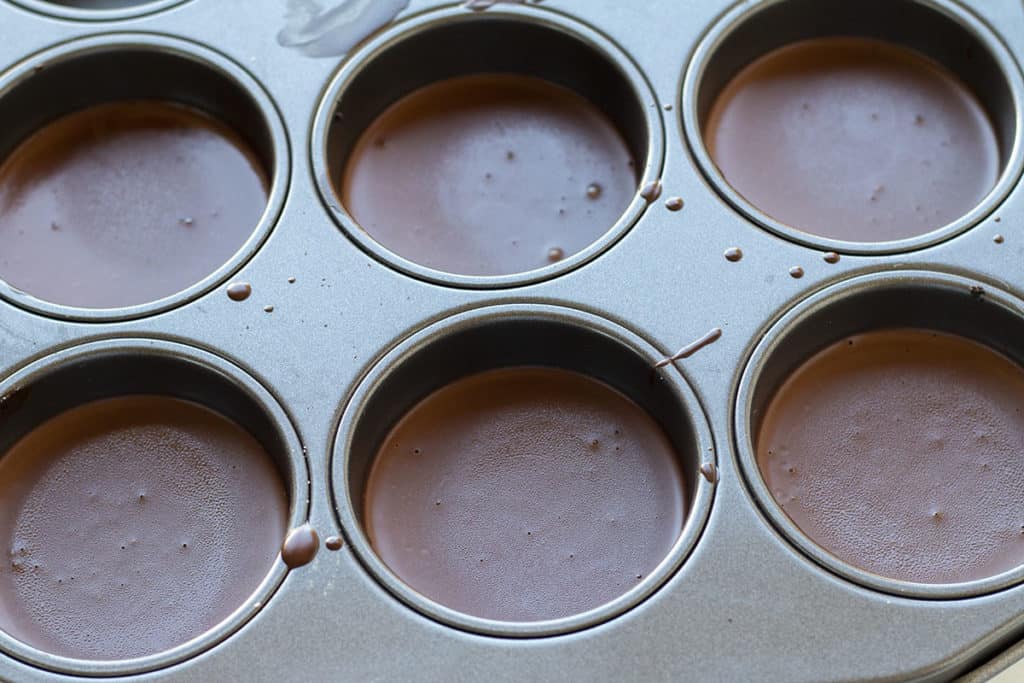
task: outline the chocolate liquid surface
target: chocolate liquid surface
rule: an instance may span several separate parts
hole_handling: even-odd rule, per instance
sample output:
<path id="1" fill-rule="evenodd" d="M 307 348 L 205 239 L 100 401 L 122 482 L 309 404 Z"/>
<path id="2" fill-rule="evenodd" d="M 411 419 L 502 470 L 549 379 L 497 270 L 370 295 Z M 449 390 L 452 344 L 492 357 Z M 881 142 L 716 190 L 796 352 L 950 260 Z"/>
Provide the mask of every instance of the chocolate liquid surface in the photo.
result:
<path id="1" fill-rule="evenodd" d="M 20 440 L 0 459 L 0 544 L 5 556 L 0 568 L 0 628 L 18 640 L 55 655 L 98 660 L 133 658 L 162 652 L 202 634 L 243 604 L 272 569 L 287 528 L 288 501 L 282 479 L 269 455 L 249 433 L 219 414 L 192 403 L 161 396 L 130 396 L 88 403 L 50 419 Z"/>
<path id="2" fill-rule="evenodd" d="M 231 258 L 250 237 L 266 208 L 268 183 L 259 161 L 238 135 L 224 125 L 193 109 L 158 101 L 131 101 L 95 106 L 60 118 L 28 137 L 0 166 L 0 279 L 46 302 L 89 308 L 113 308 L 152 302 L 183 290 L 207 277 Z"/>
<path id="3" fill-rule="evenodd" d="M 415 91 L 387 109 L 362 135 L 348 162 L 340 189 L 341 201 L 366 232 L 384 247 L 415 263 L 446 272 L 467 275 L 504 275 L 532 270 L 573 255 L 593 243 L 616 223 L 637 192 L 636 170 L 624 140 L 603 113 L 579 95 L 536 78 L 504 75 L 485 75 L 453 78 Z"/>
<path id="4" fill-rule="evenodd" d="M 720 94 L 709 115 L 704 137 L 709 153 L 731 186 L 761 211 L 784 224 L 818 236 L 855 242 L 891 241 L 921 235 L 955 221 L 973 209 L 995 185 L 1000 163 L 994 128 L 976 97 L 944 67 L 904 48 L 874 40 L 855 38 L 826 38 L 800 42 L 769 53 L 740 72 Z"/>
<path id="5" fill-rule="evenodd" d="M 887 578 L 932 584 L 955 583 L 984 579 L 1024 564 L 1024 370 L 999 353 L 961 337 L 913 329 L 895 329 L 867 333 L 839 341 L 811 358 L 786 380 L 768 406 L 755 441 L 758 464 L 767 486 L 793 522 L 812 540 L 845 562 Z"/>
<path id="6" fill-rule="evenodd" d="M 597 607 L 629 591 L 665 558 L 681 532 L 687 507 L 687 493 L 676 454 L 660 426 L 634 402 L 607 386 L 577 373 L 541 368 L 514 368 L 484 372 L 457 381 L 428 396 L 399 421 L 380 447 L 368 481 L 364 517 L 371 544 L 387 566 L 409 586 L 438 603 L 467 614 L 504 621 L 530 622 L 569 616 Z"/>

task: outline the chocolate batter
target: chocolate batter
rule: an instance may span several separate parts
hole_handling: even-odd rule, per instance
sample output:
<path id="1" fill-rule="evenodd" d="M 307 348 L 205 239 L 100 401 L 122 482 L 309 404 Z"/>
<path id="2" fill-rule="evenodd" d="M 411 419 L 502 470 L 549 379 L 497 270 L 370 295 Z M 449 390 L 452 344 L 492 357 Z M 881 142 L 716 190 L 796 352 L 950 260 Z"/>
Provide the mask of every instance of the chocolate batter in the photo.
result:
<path id="1" fill-rule="evenodd" d="M 483 75 L 449 79 L 414 92 L 387 109 L 364 133 L 350 157 L 340 191 L 342 202 L 363 228 L 380 244 L 405 258 L 431 268 L 463 275 L 503 275 L 533 270 L 561 260 L 589 246 L 616 223 L 638 190 L 633 159 L 620 134 L 597 108 L 579 95 L 539 79 L 506 75 Z"/>
<path id="2" fill-rule="evenodd" d="M 826 38 L 800 42 L 769 53 L 741 71 L 716 99 L 703 134 L 710 154 L 728 182 L 753 205 L 780 222 L 814 235 L 853 242 L 882 242 L 912 237 L 936 230 L 968 213 L 995 186 L 1000 164 L 994 129 L 979 101 L 967 87 L 942 66 L 902 47 L 862 38 Z"/>
<path id="3" fill-rule="evenodd" d="M 842 340 L 814 356 L 787 379 L 769 404 L 755 441 L 758 463 L 766 484 L 791 519 L 811 539 L 842 560 L 879 575 L 900 580 L 936 584 L 963 582 L 984 579 L 1024 564 L 1024 370 L 1004 356 L 959 336 L 912 329 L 874 331 Z"/>
<path id="4" fill-rule="evenodd" d="M 0 566 L 0 629 L 31 646 L 61 656 L 99 660 L 132 658 L 154 654 L 182 644 L 215 626 L 246 601 L 272 568 L 287 529 L 288 501 L 280 474 L 264 448 L 238 425 L 199 405 L 161 396 L 132 396 L 87 403 L 48 420 L 19 441 L 0 460 L 0 545 L 6 557 Z"/>
<path id="5" fill-rule="evenodd" d="M 607 386 L 582 375 L 560 370 L 523 367 L 490 371 L 456 381 L 427 397 L 401 419 L 382 443 L 369 479 L 365 500 L 365 525 L 375 551 L 397 576 L 425 596 L 463 613 L 496 620 L 530 622 L 574 615 L 613 600 L 635 586 L 665 558 L 681 532 L 687 508 L 686 490 L 677 456 L 660 426 L 634 402 Z"/>
<path id="6" fill-rule="evenodd" d="M 267 204 L 268 178 L 253 153 L 234 131 L 196 110 L 160 101 L 131 101 L 97 106 L 62 117 L 26 139 L 0 166 L 0 278 L 35 297 L 55 303 L 90 308 L 111 308 L 147 303 L 174 294 L 205 278 L 231 258 L 253 233 Z"/>

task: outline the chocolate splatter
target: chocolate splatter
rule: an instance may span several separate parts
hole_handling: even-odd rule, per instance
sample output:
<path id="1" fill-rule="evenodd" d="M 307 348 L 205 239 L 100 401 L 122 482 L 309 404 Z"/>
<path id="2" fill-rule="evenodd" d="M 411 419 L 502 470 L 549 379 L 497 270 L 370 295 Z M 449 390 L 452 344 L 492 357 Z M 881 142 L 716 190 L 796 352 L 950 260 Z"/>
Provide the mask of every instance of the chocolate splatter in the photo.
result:
<path id="1" fill-rule="evenodd" d="M 700 473 L 709 483 L 714 484 L 718 482 L 718 471 L 716 465 L 710 462 L 709 463 L 705 463 L 700 466 Z"/>
<path id="2" fill-rule="evenodd" d="M 703 336 L 690 344 L 685 346 L 672 356 L 656 363 L 655 368 L 665 367 L 675 361 L 690 357 L 698 351 L 715 342 L 722 336 L 722 329 L 715 327 Z"/>
<path id="3" fill-rule="evenodd" d="M 646 185 L 640 192 L 640 196 L 649 203 L 657 200 L 662 195 L 662 184 L 660 180 L 654 180 Z"/>
<path id="4" fill-rule="evenodd" d="M 226 290 L 229 298 L 234 301 L 239 302 L 248 299 L 252 292 L 252 285 L 246 282 L 237 282 L 229 285 Z"/>
<path id="5" fill-rule="evenodd" d="M 281 549 L 281 558 L 290 569 L 301 567 L 311 562 L 316 555 L 319 545 L 319 538 L 315 530 L 307 523 L 290 531 L 286 537 Z"/>

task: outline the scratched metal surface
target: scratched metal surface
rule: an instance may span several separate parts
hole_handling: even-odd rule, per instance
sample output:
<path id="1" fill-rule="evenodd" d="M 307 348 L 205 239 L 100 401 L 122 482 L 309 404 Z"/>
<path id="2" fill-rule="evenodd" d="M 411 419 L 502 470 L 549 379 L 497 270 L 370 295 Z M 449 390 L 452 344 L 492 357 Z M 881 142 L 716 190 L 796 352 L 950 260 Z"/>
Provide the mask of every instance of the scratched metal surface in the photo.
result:
<path id="1" fill-rule="evenodd" d="M 6 69 L 38 50 L 78 37 L 129 31 L 175 35 L 217 49 L 247 69 L 266 89 L 285 121 L 292 170 L 283 211 L 264 246 L 230 278 L 252 282 L 253 296 L 240 304 L 227 298 L 223 285 L 173 310 L 125 322 L 67 322 L 0 302 L 0 377 L 57 350 L 89 340 L 117 337 L 152 337 L 194 344 L 240 364 L 273 393 L 289 413 L 307 454 L 310 476 L 309 520 L 322 537 L 350 532 L 340 527 L 330 491 L 330 458 L 340 414 L 360 378 L 385 351 L 428 324 L 460 311 L 498 303 L 544 303 L 582 309 L 619 322 L 668 355 L 718 326 L 723 337 L 669 370 L 683 373 L 704 407 L 713 435 L 720 478 L 703 535 L 684 565 L 650 598 L 612 621 L 564 636 L 516 639 L 481 636 L 438 623 L 403 605 L 368 574 L 349 548 L 319 554 L 311 565 L 292 571 L 271 599 L 239 631 L 196 657 L 128 680 L 531 680 L 872 681 L 948 680 L 977 666 L 1024 633 L 1024 586 L 966 600 L 919 600 L 884 595 L 840 578 L 795 550 L 759 513 L 737 466 L 732 429 L 734 394 L 747 357 L 771 321 L 808 294 L 855 274 L 900 269 L 928 269 L 959 274 L 1024 296 L 1024 191 L 1015 188 L 997 211 L 968 232 L 933 247 L 898 255 L 844 256 L 838 264 L 826 264 L 820 251 L 785 241 L 756 226 L 727 205 L 705 180 L 687 149 L 678 115 L 682 76 L 697 43 L 729 4 L 724 0 L 556 0 L 502 11 L 565 14 L 610 36 L 635 62 L 651 85 L 664 133 L 663 197 L 682 196 L 687 205 L 677 214 L 655 201 L 620 242 L 582 267 L 544 282 L 516 288 L 476 290 L 435 285 L 397 272 L 355 246 L 332 220 L 318 193 L 312 171 L 310 135 L 322 93 L 344 58 L 311 56 L 278 43 L 286 12 L 284 0 L 192 0 L 152 14 L 107 22 L 58 19 L 0 1 L 0 63 Z M 1024 8 L 1019 0 L 973 0 L 969 5 L 1018 56 L 1024 55 Z M 0 679 L 29 682 L 75 680 L 0 654 Z M 440 4 L 429 0 L 412 0 L 398 21 Z M 743 248 L 743 261 L 730 264 L 722 254 L 731 245 Z M 793 265 L 805 269 L 802 280 L 788 276 Z M 1007 237 L 1001 246 L 992 241 L 997 231 Z"/>

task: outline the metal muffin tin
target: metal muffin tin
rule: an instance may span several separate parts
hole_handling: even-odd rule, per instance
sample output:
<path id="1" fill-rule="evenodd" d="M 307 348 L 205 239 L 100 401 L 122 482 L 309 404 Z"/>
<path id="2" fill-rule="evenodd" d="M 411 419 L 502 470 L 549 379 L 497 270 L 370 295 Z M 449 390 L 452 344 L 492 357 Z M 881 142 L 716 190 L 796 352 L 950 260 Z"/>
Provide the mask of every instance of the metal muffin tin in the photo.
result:
<path id="1" fill-rule="evenodd" d="M 656 349 L 623 328 L 591 314 L 556 306 L 507 304 L 470 310 L 426 327 L 389 352 L 364 379 L 348 404 L 334 448 L 332 475 L 337 508 L 352 547 L 366 567 L 401 600 L 431 617 L 468 631 L 499 636 L 522 637 L 564 634 L 589 627 L 618 615 L 649 596 L 673 574 L 698 541 L 711 504 L 715 477 L 702 476 L 701 471 L 715 472 L 713 441 L 699 402 L 682 377 L 665 374 L 653 376 L 652 367 L 663 359 Z M 591 611 L 558 620 L 524 623 L 502 622 L 467 616 L 428 600 L 402 582 L 376 556 L 362 530 L 362 502 L 369 470 L 386 433 L 420 398 L 465 375 L 498 367 L 547 366 L 580 372 L 614 386 L 647 410 L 663 427 L 683 460 L 682 468 L 690 503 L 684 528 L 667 557 L 640 582 L 617 599 Z"/>
<path id="2" fill-rule="evenodd" d="M 42 301 L 0 280 L 0 296 L 15 304 L 54 317 L 90 321 L 107 321 L 141 317 L 173 308 L 213 288 L 251 257 L 274 227 L 289 185 L 290 156 L 284 125 L 267 93 L 244 69 L 210 48 L 174 37 L 144 33 L 115 33 L 72 40 L 31 55 L 0 78 L 0 118 L 4 132 L 0 138 L 0 154 L 7 155 L 25 137 L 49 121 L 82 108 L 113 101 L 137 99 L 165 99 L 203 109 L 240 132 L 264 165 L 270 184 L 268 205 L 249 239 L 228 262 L 207 277 L 183 291 L 154 302 L 117 309 L 95 309 L 73 308 Z"/>
<path id="3" fill-rule="evenodd" d="M 922 324 L 967 334 L 1024 361 L 1024 192 L 1020 187 L 1024 5 L 1018 0 L 828 0 L 646 0 L 546 0 L 540 4 L 498 3 L 482 12 L 432 0 L 415 0 L 346 56 L 312 58 L 278 41 L 290 5 L 282 0 L 104 3 L 108 9 L 88 10 L 79 3 L 0 0 L 0 150 L 6 151 L 44 121 L 78 106 L 119 97 L 162 96 L 193 104 L 225 119 L 252 142 L 273 181 L 268 209 L 248 244 L 225 267 L 180 295 L 139 307 L 98 312 L 49 305 L 0 285 L 0 445 L 70 402 L 141 389 L 194 398 L 235 418 L 271 448 L 289 485 L 293 524 L 308 520 L 322 538 L 340 534 L 345 544 L 288 573 L 279 562 L 257 593 L 222 625 L 173 651 L 126 662 L 74 662 L 38 652 L 0 636 L 0 681 L 57 681 L 99 676 L 141 680 L 458 680 L 943 681 L 973 671 L 977 680 L 1008 664 L 1013 654 L 998 656 L 1024 635 L 1024 570 L 947 591 L 880 580 L 836 563 L 791 528 L 759 483 L 747 428 L 773 382 L 808 353 L 847 333 L 883 324 Z M 655 573 L 614 603 L 557 623 L 508 625 L 456 615 L 408 590 L 376 560 L 359 525 L 357 497 L 374 435 L 422 393 L 466 372 L 515 361 L 555 364 L 588 372 L 628 392 L 663 423 L 680 448 L 693 500 L 681 539 Z M 941 60 L 976 88 L 997 124 L 1005 169 L 994 193 L 962 221 L 910 242 L 870 246 L 827 242 L 772 224 L 720 181 L 699 141 L 699 118 L 714 90 L 753 53 L 821 32 L 851 32 L 903 41 Z M 555 266 L 505 278 L 458 278 L 405 262 L 372 243 L 333 197 L 332 162 L 388 100 L 432 80 L 478 68 L 544 76 L 588 94 L 623 129 L 645 183 L 661 180 L 662 196 L 650 202 L 639 193 L 620 221 L 586 251 Z M 685 358 L 655 369 L 659 361 L 718 327 L 722 337 Z M 239 303 L 226 296 L 227 283 L 251 282 L 253 295 Z M 80 55 L 92 55 L 93 72 L 75 70 Z M 748 41 L 728 39 L 748 19 Z M 722 257 L 730 246 L 743 249 L 738 263 Z M 682 211 L 665 208 L 669 197 L 684 198 Z"/>
<path id="4" fill-rule="evenodd" d="M 87 401 L 136 394 L 161 394 L 201 403 L 236 421 L 257 438 L 277 463 L 290 499 L 289 524 L 299 527 L 308 515 L 308 470 L 299 440 L 284 412 L 267 390 L 242 370 L 217 355 L 189 346 L 156 339 L 117 339 L 80 344 L 61 349 L 26 366 L 0 384 L 0 415 L 4 421 L 0 446 L 5 452 L 23 435 L 46 420 Z M 284 580 L 287 572 L 282 562 L 277 564 L 248 601 L 213 629 L 176 648 L 144 658 L 116 663 L 101 663 L 54 656 L 28 646 L 0 631 L 0 648 L 29 663 L 71 673 L 98 674 L 129 673 L 163 667 L 183 661 L 224 639 L 251 617 Z"/>

